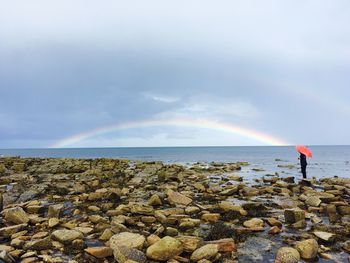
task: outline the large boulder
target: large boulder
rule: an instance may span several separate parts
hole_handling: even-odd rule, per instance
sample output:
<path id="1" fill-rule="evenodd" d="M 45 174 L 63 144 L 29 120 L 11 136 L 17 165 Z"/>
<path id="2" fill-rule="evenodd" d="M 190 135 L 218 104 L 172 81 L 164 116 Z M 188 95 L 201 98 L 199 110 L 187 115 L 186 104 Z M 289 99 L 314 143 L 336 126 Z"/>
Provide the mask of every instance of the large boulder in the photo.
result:
<path id="1" fill-rule="evenodd" d="M 10 223 L 19 224 L 29 223 L 29 218 L 26 212 L 20 207 L 17 207 L 13 208 L 7 209 L 3 211 L 5 220 Z"/>
<path id="2" fill-rule="evenodd" d="M 138 249 L 141 250 L 143 247 L 145 241 L 145 237 L 142 235 L 134 233 L 128 232 L 123 232 L 118 234 L 114 235 L 110 238 L 110 246 L 114 251 L 117 247 L 122 246 Z"/>
<path id="3" fill-rule="evenodd" d="M 167 236 L 166 236 L 154 244 L 149 247 L 148 248 L 146 252 L 147 257 L 154 260 L 165 261 L 171 259 L 176 256 L 180 255 L 183 251 L 183 246 L 181 242 L 174 238 Z"/>
<path id="4" fill-rule="evenodd" d="M 312 259 L 316 257 L 318 252 L 318 248 L 319 248 L 317 241 L 314 239 L 308 239 L 299 242 L 296 244 L 296 248 L 299 252 L 301 257 L 304 259 Z"/>
<path id="5" fill-rule="evenodd" d="M 65 229 L 63 230 L 58 230 L 54 231 L 51 235 L 51 238 L 65 244 L 70 243 L 74 240 L 78 239 L 82 239 L 84 237 L 82 233 L 78 231 L 74 230 L 69 230 Z"/>
<path id="6" fill-rule="evenodd" d="M 218 245 L 214 244 L 208 244 L 199 248 L 192 253 L 191 258 L 192 261 L 196 262 L 200 260 L 205 259 L 209 260 L 215 258 L 215 257 L 218 253 Z"/>
<path id="7" fill-rule="evenodd" d="M 275 263 L 298 263 L 300 259 L 300 255 L 298 251 L 298 250 L 295 249 L 290 247 L 282 247 L 277 251 Z"/>

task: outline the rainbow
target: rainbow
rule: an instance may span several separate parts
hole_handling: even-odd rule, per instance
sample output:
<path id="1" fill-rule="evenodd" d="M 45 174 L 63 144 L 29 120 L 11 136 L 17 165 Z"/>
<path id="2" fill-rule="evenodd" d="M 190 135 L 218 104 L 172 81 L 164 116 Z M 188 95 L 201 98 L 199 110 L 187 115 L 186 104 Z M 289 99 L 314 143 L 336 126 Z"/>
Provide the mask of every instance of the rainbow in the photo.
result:
<path id="1" fill-rule="evenodd" d="M 246 137 L 267 145 L 279 146 L 286 145 L 291 145 L 291 144 L 283 140 L 273 136 L 262 133 L 262 132 L 246 128 L 229 123 L 224 123 L 210 120 L 202 119 L 182 119 L 179 118 L 175 119 L 166 119 L 154 120 L 156 119 L 138 121 L 121 123 L 122 124 L 115 124 L 95 129 L 77 134 L 60 140 L 49 147 L 52 148 L 62 148 L 73 145 L 77 143 L 96 136 L 120 130 L 136 128 L 150 127 L 159 126 L 171 126 L 188 127 L 210 129 L 226 132 L 241 136 Z"/>

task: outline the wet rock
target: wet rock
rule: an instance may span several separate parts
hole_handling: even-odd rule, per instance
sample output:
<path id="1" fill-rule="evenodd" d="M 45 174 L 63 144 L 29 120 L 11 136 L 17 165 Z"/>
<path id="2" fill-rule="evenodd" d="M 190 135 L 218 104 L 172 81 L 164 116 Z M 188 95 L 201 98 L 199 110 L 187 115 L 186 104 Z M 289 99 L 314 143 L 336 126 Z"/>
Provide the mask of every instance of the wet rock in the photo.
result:
<path id="1" fill-rule="evenodd" d="M 109 247 L 89 247 L 85 249 L 85 253 L 86 252 L 91 255 L 95 257 L 100 259 L 108 257 L 113 255 L 113 250 Z"/>
<path id="2" fill-rule="evenodd" d="M 284 212 L 285 222 L 288 224 L 292 224 L 305 219 L 305 212 L 303 210 L 297 209 L 285 209 Z"/>
<path id="3" fill-rule="evenodd" d="M 64 244 L 70 243 L 75 240 L 77 239 L 81 239 L 84 237 L 82 233 L 78 231 L 74 230 L 56 230 L 51 234 L 51 238 L 60 242 Z"/>
<path id="4" fill-rule="evenodd" d="M 208 244 L 199 248 L 192 253 L 191 258 L 192 261 L 197 262 L 200 260 L 205 259 L 209 260 L 215 258 L 215 257 L 218 253 L 218 245 L 214 244 Z"/>
<path id="5" fill-rule="evenodd" d="M 124 246 L 137 249 L 142 249 L 145 241 L 146 240 L 144 236 L 139 234 L 128 232 L 122 232 L 111 237 L 110 240 L 110 246 L 114 251 L 116 247 L 120 246 Z"/>
<path id="6" fill-rule="evenodd" d="M 7 209 L 3 211 L 5 220 L 10 223 L 19 224 L 29 223 L 29 218 L 26 212 L 20 207 L 17 207 L 13 208 Z"/>
<path id="7" fill-rule="evenodd" d="M 296 248 L 299 252 L 301 257 L 304 259 L 312 259 L 316 257 L 318 252 L 318 248 L 319 248 L 317 241 L 314 239 L 306 239 L 308 240 L 301 241 L 296 244 Z"/>
<path id="8" fill-rule="evenodd" d="M 335 237 L 336 236 L 332 233 L 320 231 L 314 231 L 313 234 L 320 239 L 324 241 L 333 241 Z"/>
<path id="9" fill-rule="evenodd" d="M 298 251 L 298 250 L 295 249 L 290 247 L 282 247 L 277 251 L 275 263 L 298 263 L 300 259 L 300 255 Z"/>
<path id="10" fill-rule="evenodd" d="M 183 246 L 181 242 L 174 238 L 167 236 L 166 236 L 154 244 L 149 247 L 148 248 L 146 252 L 147 257 L 151 259 L 156 260 L 165 261 L 171 259 L 176 256 L 181 254 L 183 250 Z"/>
<path id="11" fill-rule="evenodd" d="M 237 251 L 237 255 L 239 262 L 262 262 L 264 254 L 272 249 L 272 242 L 266 239 L 262 238 L 254 237 L 252 237 L 247 239 L 244 243 L 239 245 L 239 247 Z"/>

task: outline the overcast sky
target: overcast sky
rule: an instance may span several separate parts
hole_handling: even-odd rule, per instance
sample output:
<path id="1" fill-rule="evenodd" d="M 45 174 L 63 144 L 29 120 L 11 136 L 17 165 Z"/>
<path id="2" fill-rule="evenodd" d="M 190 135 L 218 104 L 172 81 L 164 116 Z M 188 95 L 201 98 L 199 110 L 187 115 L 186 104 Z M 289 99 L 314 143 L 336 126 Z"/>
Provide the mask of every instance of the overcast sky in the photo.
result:
<path id="1" fill-rule="evenodd" d="M 292 144 L 350 144 L 350 4 L 349 0 L 317 1 L 299 0 L 283 1 L 209 1 L 203 0 L 149 1 L 90 1 L 86 0 L 0 1 L 0 147 L 48 147 L 67 137 L 108 125 L 156 119 L 203 119 L 232 124 L 280 138 Z M 161 146 L 184 145 L 259 145 L 264 144 L 252 138 L 210 129 L 163 125 L 148 127 L 135 127 L 90 137 L 69 146 Z"/>

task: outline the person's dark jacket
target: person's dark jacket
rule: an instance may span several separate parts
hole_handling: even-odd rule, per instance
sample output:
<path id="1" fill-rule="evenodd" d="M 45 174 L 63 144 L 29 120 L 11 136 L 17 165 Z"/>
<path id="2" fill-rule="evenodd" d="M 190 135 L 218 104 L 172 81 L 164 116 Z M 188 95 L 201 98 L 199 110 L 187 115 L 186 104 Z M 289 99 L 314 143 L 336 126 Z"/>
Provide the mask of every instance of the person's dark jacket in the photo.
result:
<path id="1" fill-rule="evenodd" d="M 306 156 L 304 154 L 300 154 L 300 163 L 302 167 L 306 167 L 307 165 Z"/>

